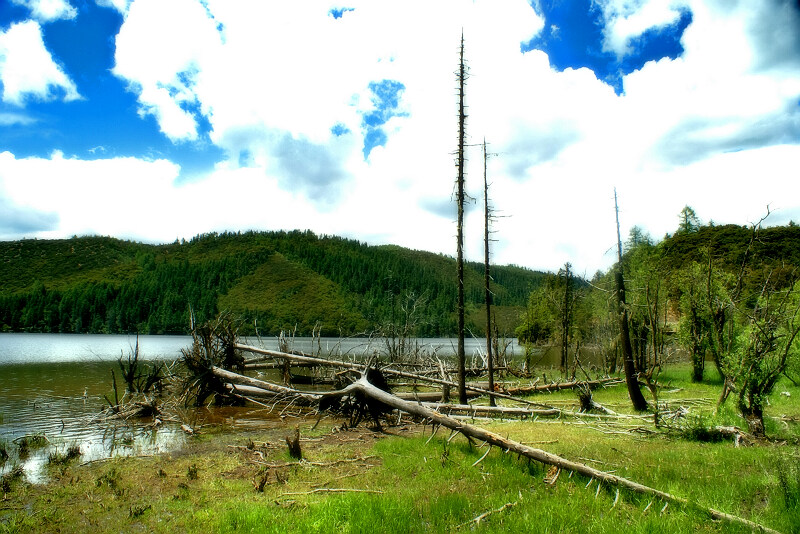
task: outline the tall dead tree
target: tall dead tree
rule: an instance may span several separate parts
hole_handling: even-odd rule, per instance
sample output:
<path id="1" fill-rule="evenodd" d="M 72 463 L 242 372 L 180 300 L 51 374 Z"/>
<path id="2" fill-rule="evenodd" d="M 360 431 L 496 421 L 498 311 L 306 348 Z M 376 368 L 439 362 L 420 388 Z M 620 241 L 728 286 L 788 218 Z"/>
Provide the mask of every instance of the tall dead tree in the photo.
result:
<path id="1" fill-rule="evenodd" d="M 465 349 L 464 345 L 465 333 L 464 265 L 463 250 L 463 226 L 465 195 L 465 174 L 464 170 L 465 158 L 466 115 L 465 110 L 465 83 L 467 75 L 464 57 L 464 39 L 462 31 L 460 50 L 459 69 L 457 73 L 459 106 L 458 111 L 459 118 L 457 160 L 457 209 L 458 213 L 457 224 L 457 266 L 458 288 L 457 304 L 458 326 L 458 347 L 457 351 L 458 369 L 459 400 L 461 404 L 467 404 L 467 397 L 465 383 Z"/>
<path id="2" fill-rule="evenodd" d="M 490 250 L 489 246 L 490 240 L 490 223 L 491 213 L 489 205 L 488 192 L 487 163 L 487 147 L 485 137 L 483 143 L 484 175 L 484 209 L 485 221 L 484 244 L 484 257 L 485 269 L 484 273 L 486 317 L 487 320 L 486 329 L 487 363 L 488 369 L 489 391 L 494 391 L 494 366 L 492 349 L 491 320 L 491 313 L 492 295 L 490 287 Z M 495 405 L 494 397 L 490 397 L 489 401 L 491 406 Z"/>
<path id="3" fill-rule="evenodd" d="M 562 374 L 566 375 L 568 364 L 568 357 L 570 337 L 570 332 L 572 329 L 573 315 L 573 293 L 572 289 L 573 281 L 573 275 L 571 271 L 571 265 L 568 261 L 563 269 L 564 283 L 564 291 L 563 308 L 561 320 L 561 353 L 560 366 Z"/>
<path id="4" fill-rule="evenodd" d="M 616 189 L 614 191 L 616 222 L 618 245 L 618 262 L 615 274 L 617 294 L 618 313 L 620 326 L 620 342 L 623 354 L 624 369 L 627 387 L 634 409 L 638 411 L 644 411 L 648 409 L 648 404 L 639 387 L 630 336 L 628 313 L 625 292 L 622 249 L 619 220 L 619 212 Z"/>

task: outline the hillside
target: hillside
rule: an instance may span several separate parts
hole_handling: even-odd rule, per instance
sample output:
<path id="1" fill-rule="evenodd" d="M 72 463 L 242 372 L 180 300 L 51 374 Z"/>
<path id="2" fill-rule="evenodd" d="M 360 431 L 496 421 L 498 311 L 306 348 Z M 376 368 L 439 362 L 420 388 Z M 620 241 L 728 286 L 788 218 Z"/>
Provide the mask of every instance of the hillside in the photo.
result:
<path id="1" fill-rule="evenodd" d="M 667 238 L 659 244 L 669 268 L 675 270 L 682 268 L 688 263 L 694 261 L 707 262 L 707 253 L 711 252 L 712 259 L 716 265 L 727 270 L 738 269 L 742 262 L 752 235 L 752 229 L 746 226 L 724 225 L 720 226 L 703 226 L 693 232 L 678 233 Z M 791 225 L 761 228 L 749 254 L 767 262 L 777 262 L 800 266 L 800 226 Z"/>
<path id="2" fill-rule="evenodd" d="M 277 334 L 280 330 L 297 328 L 297 334 L 308 334 L 316 327 L 325 335 L 348 335 L 374 332 L 403 320 L 414 303 L 414 334 L 428 337 L 455 333 L 456 269 L 453 257 L 390 246 L 371 246 L 352 240 L 297 231 L 206 234 L 185 242 L 158 245 L 142 244 L 105 237 L 76 237 L 65 240 L 25 240 L 0 243 L 0 331 L 140 333 L 186 333 L 190 305 L 199 321 L 228 310 L 241 320 L 243 333 Z M 521 268 L 493 266 L 492 270 L 494 299 L 503 332 L 512 332 L 531 289 L 540 283 L 543 274 Z M 470 326 L 477 336 L 483 329 L 478 311 L 483 305 L 483 264 L 467 264 L 465 285 L 467 302 L 475 319 Z"/>

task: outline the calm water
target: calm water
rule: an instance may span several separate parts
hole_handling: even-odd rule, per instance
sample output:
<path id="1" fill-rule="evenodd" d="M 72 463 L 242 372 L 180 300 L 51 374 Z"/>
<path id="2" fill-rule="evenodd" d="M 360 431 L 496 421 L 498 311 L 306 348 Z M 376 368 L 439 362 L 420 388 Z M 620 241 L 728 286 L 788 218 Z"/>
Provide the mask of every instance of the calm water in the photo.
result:
<path id="1" fill-rule="evenodd" d="M 117 359 L 131 354 L 136 343 L 136 336 L 112 335 L 19 334 L 2 333 L 0 337 L 0 444 L 5 444 L 11 456 L 0 468 L 0 473 L 8 472 L 16 465 L 21 465 L 29 482 L 42 482 L 46 477 L 45 465 L 50 452 L 78 444 L 83 462 L 120 455 L 143 455 L 169 451 L 181 447 L 186 438 L 176 422 L 168 422 L 154 430 L 147 420 L 129 423 L 101 418 L 100 411 L 107 406 L 104 395 L 112 399 L 111 370 L 117 372 L 117 382 L 122 393 Z M 386 352 L 386 341 L 379 339 L 294 338 L 290 343 L 293 349 L 316 354 L 331 354 L 345 358 Z M 139 336 L 139 358 L 146 361 L 174 362 L 191 343 L 190 336 Z M 210 421 L 250 427 L 265 423 L 264 410 L 245 408 L 221 409 L 188 411 L 185 415 L 187 422 Z M 413 345 L 421 351 L 446 357 L 455 353 L 455 339 L 417 339 Z M 49 446 L 31 451 L 27 457 L 19 458 L 17 444 L 22 437 L 42 434 L 48 439 Z M 470 339 L 466 341 L 467 354 L 474 364 L 480 364 L 484 347 L 483 340 Z M 274 349 L 278 348 L 277 338 L 245 339 L 248 344 Z M 508 351 L 522 352 L 515 344 Z"/>
<path id="2" fill-rule="evenodd" d="M 12 457 L 0 467 L 1 474 L 20 464 L 30 482 L 40 482 L 46 477 L 44 467 L 49 453 L 56 449 L 62 451 L 72 445 L 80 446 L 83 462 L 119 455 L 143 455 L 169 451 L 180 447 L 186 439 L 177 422 L 168 422 L 154 430 L 147 420 L 131 423 L 100 418 L 100 411 L 107 405 L 103 395 L 112 396 L 111 369 L 115 370 L 122 395 L 117 359 L 131 354 L 136 343 L 136 336 L 1 333 L 0 338 L 0 442 L 6 445 Z M 291 342 L 293 349 L 316 354 L 331 354 L 345 358 L 386 352 L 386 341 L 379 339 L 294 338 Z M 140 360 L 174 362 L 191 343 L 190 336 L 139 336 Z M 264 423 L 263 409 L 234 409 L 200 410 L 185 414 L 189 421 L 220 421 L 239 426 L 256 426 Z M 417 339 L 413 344 L 421 351 L 447 357 L 455 353 L 455 339 Z M 51 445 L 31 452 L 26 458 L 17 458 L 16 451 L 19 438 L 43 433 Z M 485 343 L 481 340 L 469 339 L 466 343 L 466 351 L 473 364 L 480 365 Z M 245 339 L 248 344 L 274 349 L 278 348 L 277 338 Z M 514 343 L 508 351 L 521 354 L 521 349 Z"/>
<path id="3" fill-rule="evenodd" d="M 137 338 L 124 336 L 29 334 L 0 334 L 0 443 L 5 443 L 12 457 L 0 467 L 4 473 L 18 464 L 22 466 L 29 481 L 38 482 L 45 476 L 42 467 L 46 462 L 48 454 L 54 450 L 64 451 L 70 445 L 79 445 L 82 454 L 81 462 L 117 455 L 150 454 L 166 451 L 180 446 L 185 439 L 176 424 L 167 424 L 155 431 L 144 424 L 130 425 L 120 421 L 108 421 L 100 417 L 100 410 L 107 405 L 102 395 L 111 395 L 111 368 L 119 375 L 116 360 L 132 351 Z M 140 341 L 140 357 L 146 360 L 176 360 L 180 355 L 180 349 L 189 345 L 191 338 L 180 336 L 141 336 Z M 27 457 L 17 458 L 19 438 L 35 434 L 46 436 L 49 446 L 31 451 Z"/>

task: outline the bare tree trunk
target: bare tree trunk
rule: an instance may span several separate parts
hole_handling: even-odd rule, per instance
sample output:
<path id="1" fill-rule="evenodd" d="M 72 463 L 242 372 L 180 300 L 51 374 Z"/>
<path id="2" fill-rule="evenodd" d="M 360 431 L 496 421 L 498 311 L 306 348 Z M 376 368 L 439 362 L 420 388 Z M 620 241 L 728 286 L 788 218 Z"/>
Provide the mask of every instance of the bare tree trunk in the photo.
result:
<path id="1" fill-rule="evenodd" d="M 565 284 L 564 289 L 564 295 L 561 330 L 561 351 L 560 368 L 563 376 L 566 377 L 568 366 L 569 338 L 572 320 L 571 314 L 572 284 L 571 264 L 568 262 L 565 264 L 564 277 Z"/>
<path id="2" fill-rule="evenodd" d="M 485 210 L 484 255 L 485 270 L 484 274 L 485 292 L 486 320 L 487 318 L 486 330 L 487 362 L 488 370 L 489 390 L 494 391 L 494 366 L 492 349 L 491 320 L 491 314 L 492 294 L 490 288 L 490 263 L 489 234 L 490 212 L 488 196 L 487 161 L 487 155 L 486 140 L 484 139 L 483 145 L 484 167 L 484 206 Z M 495 406 L 494 396 L 489 398 L 490 406 Z"/>
<path id="3" fill-rule="evenodd" d="M 629 396 L 636 411 L 644 411 L 648 409 L 648 404 L 639 387 L 631 343 L 623 273 L 623 267 L 622 248 L 619 221 L 619 213 L 616 191 L 614 192 L 618 243 L 618 264 L 615 275 L 617 290 L 617 299 L 619 311 L 620 333 L 620 339 L 622 347 L 624 369 Z"/>
<path id="4" fill-rule="evenodd" d="M 457 352 L 458 368 L 459 401 L 462 405 L 467 403 L 465 384 L 465 349 L 464 345 L 465 331 L 465 315 L 464 288 L 463 227 L 465 192 L 465 174 L 464 170 L 465 156 L 464 152 L 465 144 L 465 125 L 466 119 L 464 98 L 465 94 L 465 85 L 466 71 L 464 59 L 464 38 L 462 32 L 460 51 L 459 71 L 457 77 L 459 84 L 459 124 L 457 162 L 458 173 L 457 182 L 457 199 L 458 209 L 457 232 L 457 262 L 458 292 L 457 300 L 458 330 L 458 347 Z"/>

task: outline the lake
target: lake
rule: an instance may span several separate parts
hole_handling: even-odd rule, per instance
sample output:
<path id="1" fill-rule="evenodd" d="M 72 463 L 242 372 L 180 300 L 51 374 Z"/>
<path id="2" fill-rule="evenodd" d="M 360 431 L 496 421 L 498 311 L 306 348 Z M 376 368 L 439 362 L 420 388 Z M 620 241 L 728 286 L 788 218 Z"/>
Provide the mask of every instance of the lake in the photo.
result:
<path id="1" fill-rule="evenodd" d="M 121 455 L 144 455 L 165 452 L 179 448 L 187 438 L 180 429 L 180 422 L 168 422 L 156 429 L 148 425 L 113 421 L 100 417 L 100 412 L 107 404 L 104 395 L 112 398 L 111 369 L 115 370 L 121 395 L 124 387 L 121 383 L 117 360 L 132 352 L 137 340 L 136 336 L 104 335 L 0 333 L 0 445 L 5 443 L 12 457 L 0 466 L 0 473 L 6 473 L 19 463 L 30 482 L 41 482 L 46 477 L 44 467 L 50 452 L 76 445 L 80 446 L 83 462 Z M 311 353 L 331 354 L 342 357 L 363 356 L 386 352 L 386 340 L 357 338 L 296 338 L 290 341 L 293 349 Z M 262 410 L 255 408 L 212 408 L 187 410 L 186 417 L 191 423 L 216 422 L 251 427 L 268 423 Z M 138 337 L 140 359 L 151 362 L 172 362 L 180 358 L 182 349 L 191 346 L 190 336 L 145 336 Z M 449 358 L 456 352 L 456 339 L 414 339 L 414 345 L 422 351 Z M 34 434 L 45 435 L 50 445 L 33 451 L 21 459 L 15 455 L 20 438 Z M 481 365 L 486 341 L 478 339 L 466 339 L 465 345 L 468 358 L 474 365 Z M 277 338 L 247 338 L 245 343 L 275 350 L 279 347 Z M 507 352 L 522 355 L 522 349 L 513 341 Z"/>

